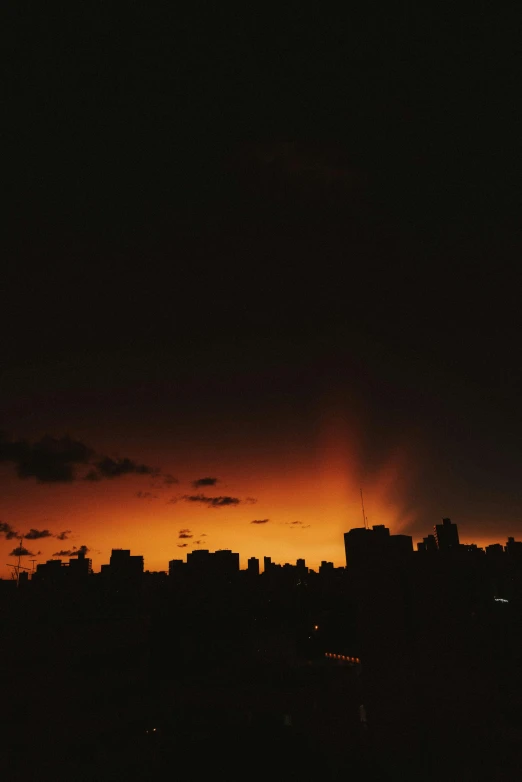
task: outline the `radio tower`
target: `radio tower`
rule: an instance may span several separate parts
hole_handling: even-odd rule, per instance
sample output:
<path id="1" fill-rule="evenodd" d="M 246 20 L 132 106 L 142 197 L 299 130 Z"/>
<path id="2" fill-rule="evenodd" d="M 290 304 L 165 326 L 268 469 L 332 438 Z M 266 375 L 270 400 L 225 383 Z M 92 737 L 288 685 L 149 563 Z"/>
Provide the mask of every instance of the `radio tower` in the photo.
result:
<path id="1" fill-rule="evenodd" d="M 360 490 L 361 500 L 363 519 L 363 521 L 365 529 L 369 529 L 367 517 L 366 518 L 365 512 L 362 487 Z"/>

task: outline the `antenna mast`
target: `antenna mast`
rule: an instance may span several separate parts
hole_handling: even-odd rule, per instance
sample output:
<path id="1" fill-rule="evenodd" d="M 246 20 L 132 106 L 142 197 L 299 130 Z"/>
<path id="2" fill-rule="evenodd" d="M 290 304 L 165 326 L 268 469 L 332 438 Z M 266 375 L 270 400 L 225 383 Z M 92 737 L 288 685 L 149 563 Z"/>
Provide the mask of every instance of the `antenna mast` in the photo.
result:
<path id="1" fill-rule="evenodd" d="M 367 518 L 365 514 L 364 502 L 363 498 L 363 494 L 362 487 L 360 490 L 361 500 L 363 519 L 365 529 L 369 529 L 368 524 Z"/>
<path id="2" fill-rule="evenodd" d="M 12 578 L 16 581 L 17 587 L 19 586 L 20 570 L 30 570 L 21 564 L 22 548 L 24 536 L 19 537 L 18 558 L 18 563 L 15 565 L 8 563 L 8 566 L 13 568 Z"/>

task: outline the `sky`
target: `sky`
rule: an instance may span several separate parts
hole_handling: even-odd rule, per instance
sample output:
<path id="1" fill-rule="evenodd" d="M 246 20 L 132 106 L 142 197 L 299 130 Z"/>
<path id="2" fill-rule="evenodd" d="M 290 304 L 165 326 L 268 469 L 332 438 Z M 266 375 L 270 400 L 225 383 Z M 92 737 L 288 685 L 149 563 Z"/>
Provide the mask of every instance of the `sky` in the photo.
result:
<path id="1" fill-rule="evenodd" d="M 342 532 L 362 524 L 361 487 L 370 524 L 383 523 L 420 541 L 444 515 L 458 523 L 462 541 L 484 544 L 521 536 L 521 467 L 519 261 L 517 135 L 520 113 L 515 91 L 514 30 L 509 14 L 458 17 L 451 9 L 409 9 L 390 17 L 360 14 L 335 20 L 281 11 L 280 17 L 165 8 L 154 12 L 135 7 L 124 17 L 70 10 L 59 20 L 13 7 L 7 165 L 8 268 L 3 283 L 0 403 L 1 577 L 7 577 L 14 545 L 8 530 L 50 532 L 25 543 L 38 561 L 86 546 L 97 570 L 116 546 L 144 554 L 147 569 L 158 570 L 197 547 L 239 550 L 243 568 L 249 556 L 344 564 Z"/>

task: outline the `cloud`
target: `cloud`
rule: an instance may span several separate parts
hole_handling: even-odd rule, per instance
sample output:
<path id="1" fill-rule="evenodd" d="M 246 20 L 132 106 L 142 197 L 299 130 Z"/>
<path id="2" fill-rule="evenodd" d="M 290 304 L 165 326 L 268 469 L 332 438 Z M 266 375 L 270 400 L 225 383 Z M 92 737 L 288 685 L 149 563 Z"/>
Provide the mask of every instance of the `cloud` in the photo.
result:
<path id="1" fill-rule="evenodd" d="M 41 530 L 41 531 L 31 528 L 29 533 L 25 534 L 23 538 L 30 540 L 35 540 L 37 539 L 51 537 L 52 533 L 48 530 Z"/>
<path id="2" fill-rule="evenodd" d="M 157 495 L 154 495 L 152 492 L 148 491 L 139 491 L 135 493 L 135 496 L 140 499 L 144 499 L 149 500 L 158 499 Z"/>
<path id="3" fill-rule="evenodd" d="M 219 479 L 211 477 L 202 477 L 204 478 L 197 479 L 192 482 L 192 486 L 197 489 L 198 488 L 210 486 L 215 486 Z"/>
<path id="4" fill-rule="evenodd" d="M 158 476 L 159 470 L 136 462 L 128 458 L 116 459 L 106 456 L 96 455 L 92 448 L 81 442 L 73 439 L 68 435 L 57 438 L 47 434 L 35 442 L 11 438 L 4 432 L 0 432 L 0 462 L 11 462 L 15 467 L 19 478 L 24 479 L 33 478 L 42 483 L 71 482 L 78 479 L 77 468 L 86 465 L 91 467 L 84 479 L 91 481 L 97 481 L 107 478 L 114 478 L 131 473 Z"/>
<path id="5" fill-rule="evenodd" d="M 179 483 L 179 480 L 170 474 L 166 474 L 162 476 L 163 478 L 163 483 L 168 486 L 173 485 Z"/>
<path id="6" fill-rule="evenodd" d="M 71 532 L 71 530 L 65 530 L 55 536 L 58 540 L 64 541 L 68 539 L 68 536 Z"/>
<path id="7" fill-rule="evenodd" d="M 0 521 L 0 534 L 3 534 L 7 540 L 11 540 L 17 537 L 18 533 L 13 529 L 9 523 Z"/>
<path id="8" fill-rule="evenodd" d="M 226 506 L 234 506 L 239 504 L 242 502 L 239 498 L 227 496 L 209 497 L 202 494 L 196 495 L 184 495 L 182 499 L 188 502 L 206 504 L 210 507 L 215 508 Z"/>
<path id="9" fill-rule="evenodd" d="M 243 501 L 247 504 L 255 504 L 257 503 L 257 499 L 252 497 L 248 497 Z"/>
<path id="10" fill-rule="evenodd" d="M 47 434 L 34 444 L 24 440 L 17 440 L 9 439 L 5 433 L 0 433 L 0 462 L 10 462 L 14 464 L 19 478 L 24 479 L 33 477 L 40 482 L 72 482 L 75 478 L 75 469 L 77 465 L 87 464 L 93 455 L 92 449 L 80 442 L 74 440 L 67 435 L 61 438 L 55 438 Z"/>
<path id="11" fill-rule="evenodd" d="M 177 547 L 181 548 L 188 547 L 188 544 L 186 543 L 182 543 L 184 544 L 177 544 Z"/>
<path id="12" fill-rule="evenodd" d="M 181 529 L 178 536 L 180 539 L 184 539 L 193 538 L 193 534 L 191 534 L 191 530 L 189 529 Z"/>
<path id="13" fill-rule="evenodd" d="M 291 522 L 286 522 L 286 524 L 290 525 L 292 529 L 306 529 L 310 527 L 312 525 L 306 525 L 301 521 L 295 521 Z"/>
<path id="14" fill-rule="evenodd" d="M 259 519 L 253 520 L 250 522 L 251 524 L 262 525 L 267 523 L 271 520 L 267 518 L 268 519 Z"/>
<path id="15" fill-rule="evenodd" d="M 158 470 L 144 464 L 140 464 L 128 458 L 114 459 L 110 457 L 105 457 L 95 463 L 95 469 L 92 469 L 85 477 L 86 480 L 93 481 L 99 481 L 103 479 L 111 479 L 125 475 L 131 474 L 148 475 L 158 475 Z"/>
<path id="16" fill-rule="evenodd" d="M 9 556 L 34 556 L 34 553 L 30 551 L 22 545 L 15 548 L 10 552 Z"/>
<path id="17" fill-rule="evenodd" d="M 87 554 L 90 550 L 86 545 L 82 545 L 79 547 L 74 547 L 70 550 L 61 550 L 56 552 L 52 555 L 53 557 L 62 556 L 67 556 L 72 557 L 77 556 L 82 553 Z"/>
<path id="18" fill-rule="evenodd" d="M 202 533 L 201 532 L 200 537 L 206 537 L 209 536 L 205 533 Z"/>

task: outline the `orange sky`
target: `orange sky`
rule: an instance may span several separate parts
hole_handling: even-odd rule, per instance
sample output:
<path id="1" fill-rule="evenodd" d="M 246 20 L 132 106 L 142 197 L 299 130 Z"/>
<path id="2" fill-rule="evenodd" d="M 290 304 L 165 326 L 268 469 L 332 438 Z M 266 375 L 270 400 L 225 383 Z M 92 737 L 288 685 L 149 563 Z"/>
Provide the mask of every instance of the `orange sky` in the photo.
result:
<path id="1" fill-rule="evenodd" d="M 169 450 L 165 443 L 152 444 L 131 455 L 176 476 L 180 484 L 166 486 L 161 478 L 131 475 L 95 483 L 79 480 L 69 483 L 44 484 L 15 478 L 12 465 L 3 465 L 0 474 L 3 490 L 3 518 L 19 531 L 48 529 L 55 534 L 65 530 L 72 530 L 68 540 L 42 539 L 25 543 L 42 563 L 58 550 L 87 544 L 95 571 L 109 559 L 111 548 L 123 547 L 144 555 L 146 570 L 166 570 L 170 559 L 183 558 L 196 546 L 209 549 L 230 548 L 241 553 L 241 567 L 246 567 L 248 556 L 271 556 L 275 562 L 294 562 L 300 556 L 315 570 L 323 559 L 344 566 L 343 533 L 354 526 L 362 526 L 360 487 L 364 488 L 365 508 L 369 524 L 386 524 L 394 532 L 414 533 L 414 543 L 432 530 L 439 517 L 422 520 L 421 510 L 411 501 L 419 475 L 412 447 L 403 442 L 371 469 L 365 464 L 363 428 L 354 414 L 347 415 L 345 407 L 332 396 L 324 404 L 313 435 L 308 432 L 281 440 L 270 449 L 262 437 L 245 451 L 211 439 L 187 449 L 187 458 L 169 463 Z M 242 500 L 237 506 L 214 509 L 182 499 L 183 495 L 199 493 L 211 496 L 232 496 Z M 462 542 L 471 542 L 472 519 L 453 517 L 460 527 Z M 9 577 L 8 554 L 15 544 L 2 538 L 2 578 Z M 194 490 L 191 482 L 206 475 L 218 478 L 217 485 Z M 498 535 L 475 540 L 479 545 L 498 540 Z M 193 538 L 179 539 L 179 530 L 188 529 Z M 121 450 L 130 450 L 122 437 Z M 262 525 L 251 521 L 270 519 Z M 153 496 L 137 497 L 138 491 Z M 311 437 L 304 448 L 305 435 Z"/>

